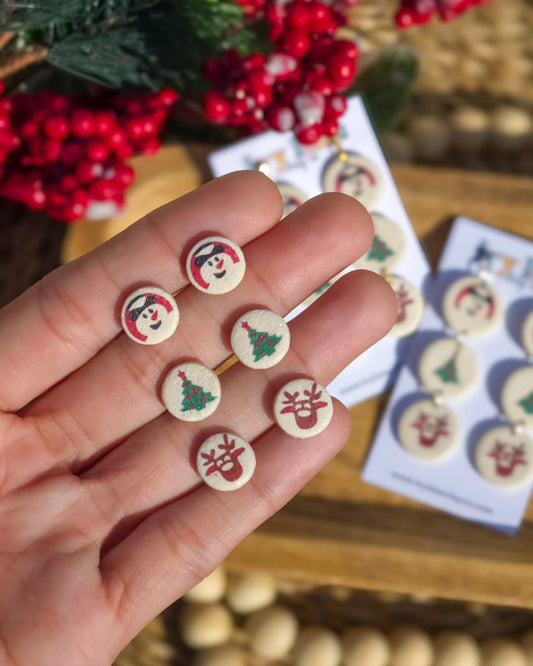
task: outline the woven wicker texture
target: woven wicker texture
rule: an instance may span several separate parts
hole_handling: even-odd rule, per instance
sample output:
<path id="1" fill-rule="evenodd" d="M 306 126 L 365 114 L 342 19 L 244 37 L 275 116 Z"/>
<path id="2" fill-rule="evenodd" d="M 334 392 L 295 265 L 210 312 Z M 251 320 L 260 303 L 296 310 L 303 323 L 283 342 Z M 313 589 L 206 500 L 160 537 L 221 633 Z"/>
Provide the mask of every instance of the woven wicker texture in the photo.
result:
<path id="1" fill-rule="evenodd" d="M 404 43 L 421 56 L 420 73 L 416 90 L 448 92 L 461 88 L 472 91 L 487 91 L 496 97 L 502 96 L 533 103 L 533 5 L 526 0 L 495 0 L 468 11 L 455 21 L 444 23 L 435 18 L 427 25 L 402 31 L 395 30 L 394 15 L 399 3 L 395 0 L 362 0 L 352 9 L 350 22 L 362 40 L 362 52 L 373 57 L 381 49 L 392 44 Z"/>

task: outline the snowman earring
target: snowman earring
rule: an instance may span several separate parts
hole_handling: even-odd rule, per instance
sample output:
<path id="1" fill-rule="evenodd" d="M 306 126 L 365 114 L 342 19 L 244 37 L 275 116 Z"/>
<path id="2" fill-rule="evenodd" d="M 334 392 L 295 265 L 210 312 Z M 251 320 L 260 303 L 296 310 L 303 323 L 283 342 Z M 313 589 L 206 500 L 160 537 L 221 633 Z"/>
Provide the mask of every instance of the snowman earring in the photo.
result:
<path id="1" fill-rule="evenodd" d="M 402 229 L 394 222 L 378 214 L 372 214 L 375 232 L 372 244 L 368 252 L 355 263 L 353 267 L 370 270 L 380 273 L 389 283 L 396 295 L 398 306 L 398 314 L 396 322 L 389 334 L 396 337 L 405 337 L 415 331 L 419 324 L 424 310 L 424 300 L 419 290 L 411 283 L 401 276 L 390 272 L 403 260 L 405 253 L 405 238 Z"/>
<path id="2" fill-rule="evenodd" d="M 176 329 L 179 322 L 179 310 L 176 302 L 172 295 L 155 286 L 147 286 L 138 289 L 131 293 L 125 300 L 121 312 L 121 321 L 123 329 L 129 338 L 142 345 L 154 345 L 162 342 L 172 336 Z"/>
<path id="3" fill-rule="evenodd" d="M 287 182 L 275 182 L 281 195 L 283 203 L 283 210 L 282 219 L 291 213 L 308 199 L 308 195 L 298 188 Z"/>
<path id="4" fill-rule="evenodd" d="M 203 239 L 195 244 L 189 253 L 186 262 L 186 270 L 191 284 L 199 290 L 209 294 L 223 294 L 235 289 L 244 277 L 246 264 L 242 250 L 237 244 L 226 238 L 215 236 L 211 236 Z"/>
<path id="5" fill-rule="evenodd" d="M 502 412 L 511 423 L 490 429 L 479 441 L 476 447 L 474 457 L 476 467 L 481 475 L 492 484 L 504 488 L 511 488 L 521 485 L 533 478 L 533 442 L 524 432 L 525 428 L 533 429 L 533 367 L 527 366 L 515 371 L 509 376 L 503 386 L 500 399 Z M 533 350 L 533 313 L 529 314 L 522 327 L 522 343 L 530 358 Z"/>
<path id="6" fill-rule="evenodd" d="M 381 197 L 383 188 L 382 176 L 377 166 L 367 159 L 353 152 L 346 152 L 337 146 L 338 152 L 326 162 L 322 175 L 322 189 L 326 192 L 339 192 L 347 194 L 355 198 L 369 210 L 373 209 Z"/>

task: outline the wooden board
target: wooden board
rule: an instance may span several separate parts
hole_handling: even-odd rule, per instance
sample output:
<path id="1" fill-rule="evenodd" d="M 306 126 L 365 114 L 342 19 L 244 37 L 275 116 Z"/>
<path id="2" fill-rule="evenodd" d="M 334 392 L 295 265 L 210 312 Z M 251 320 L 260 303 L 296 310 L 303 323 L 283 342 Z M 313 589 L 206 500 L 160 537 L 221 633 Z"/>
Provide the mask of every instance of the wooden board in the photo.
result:
<path id="1" fill-rule="evenodd" d="M 283 578 L 302 579 L 317 583 L 337 582 L 355 587 L 528 607 L 533 607 L 533 502 L 529 508 L 526 521 L 517 537 L 510 538 L 441 513 L 407 499 L 361 482 L 358 477 L 387 395 L 357 405 L 352 411 L 353 430 L 349 442 L 339 455 L 285 508 L 246 539 L 230 556 L 228 564 L 241 567 L 266 569 Z M 516 233 L 533 237 L 533 179 L 449 170 L 395 166 L 392 170 L 408 213 L 434 267 L 454 217 L 461 214 Z M 65 246 L 68 259 L 87 251 L 126 226 L 143 213 L 190 190 L 206 177 L 205 157 L 208 151 L 207 147 L 193 147 L 186 152 L 180 147 L 167 147 L 155 158 L 136 158 L 137 183 L 129 194 L 130 205 L 124 216 L 99 228 L 90 222 L 73 228 Z"/>

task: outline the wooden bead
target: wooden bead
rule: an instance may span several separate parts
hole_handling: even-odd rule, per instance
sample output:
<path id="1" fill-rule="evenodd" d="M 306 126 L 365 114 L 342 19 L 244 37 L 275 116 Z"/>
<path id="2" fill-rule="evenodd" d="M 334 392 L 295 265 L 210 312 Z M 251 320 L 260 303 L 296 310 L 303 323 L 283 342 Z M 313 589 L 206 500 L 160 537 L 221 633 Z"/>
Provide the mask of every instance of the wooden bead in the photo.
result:
<path id="1" fill-rule="evenodd" d="M 268 606 L 274 602 L 277 594 L 277 587 L 274 578 L 266 572 L 254 571 L 249 572 L 235 573 L 230 574 L 226 594 L 226 601 L 228 605 L 235 613 L 244 614 L 248 614 L 259 610 Z"/>
<path id="2" fill-rule="evenodd" d="M 409 123 L 408 130 L 409 136 L 411 140 L 415 156 L 422 159 L 432 161 L 437 161 L 443 158 L 446 154 L 449 148 L 450 142 L 450 130 L 446 123 L 441 119 L 433 115 L 419 115 L 413 117 Z"/>
<path id="3" fill-rule="evenodd" d="M 184 605 L 180 615 L 179 622 L 180 635 L 184 643 L 189 647 L 193 649 L 209 648 L 226 643 L 230 638 L 234 628 L 233 617 L 226 607 L 219 603 L 192 603 Z"/>
<path id="4" fill-rule="evenodd" d="M 391 656 L 390 666 L 432 666 L 434 656 L 432 643 L 430 638 L 427 633 L 417 628 L 405 626 L 407 627 L 400 627 L 393 631 L 390 636 Z"/>
<path id="5" fill-rule="evenodd" d="M 196 653 L 193 660 L 193 666 L 246 666 L 247 662 L 242 649 L 232 645 L 223 645 L 204 650 Z"/>
<path id="6" fill-rule="evenodd" d="M 533 121 L 530 114 L 521 108 L 510 106 L 500 106 L 491 114 L 492 143 L 496 146 L 503 149 L 512 149 L 521 147 L 525 138 L 531 135 L 533 131 Z"/>
<path id="7" fill-rule="evenodd" d="M 355 628 L 350 629 L 344 634 L 342 639 L 344 658 L 343 666 L 388 666 L 390 658 L 390 650 L 389 643 L 385 635 L 375 627 L 360 626 Z"/>
<path id="8" fill-rule="evenodd" d="M 448 631 L 440 634 L 436 637 L 434 645 L 435 651 L 435 661 L 433 666 L 480 666 L 481 662 L 481 652 L 475 640 L 468 633 L 457 631 Z"/>
<path id="9" fill-rule="evenodd" d="M 342 653 L 341 642 L 334 632 L 323 627 L 317 626 L 309 626 L 302 630 L 299 635 L 293 653 L 293 657 L 295 666 L 339 666 L 342 658 Z"/>
<path id="10" fill-rule="evenodd" d="M 488 640 L 482 647 L 482 666 L 527 666 L 526 657 L 524 650 L 516 641 L 504 638 L 494 638 Z"/>
<path id="11" fill-rule="evenodd" d="M 457 149 L 463 152 L 474 153 L 479 151 L 486 143 L 489 135 L 490 119 L 487 113 L 482 110 L 475 107 L 464 106 L 453 112 L 450 119 L 452 134 L 452 142 Z"/>
<path id="12" fill-rule="evenodd" d="M 296 617 L 290 610 L 278 605 L 261 610 L 249 616 L 245 625 L 248 635 L 250 648 L 255 654 L 268 659 L 279 659 L 285 657 L 293 647 L 298 633 L 298 622 Z"/>
<path id="13" fill-rule="evenodd" d="M 204 603 L 218 601 L 224 596 L 227 584 L 227 579 L 225 571 L 219 567 L 189 591 L 185 596 L 188 601 Z"/>

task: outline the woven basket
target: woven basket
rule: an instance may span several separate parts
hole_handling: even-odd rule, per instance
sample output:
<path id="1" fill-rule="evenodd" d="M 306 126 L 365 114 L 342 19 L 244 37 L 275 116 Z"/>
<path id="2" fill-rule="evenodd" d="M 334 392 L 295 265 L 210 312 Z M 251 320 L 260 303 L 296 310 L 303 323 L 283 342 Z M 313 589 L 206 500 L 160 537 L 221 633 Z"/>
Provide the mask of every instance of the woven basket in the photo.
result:
<path id="1" fill-rule="evenodd" d="M 523 633 L 533 628 L 533 612 L 492 607 L 484 605 L 416 598 L 388 593 L 373 593 L 353 590 L 345 587 L 306 587 L 282 580 L 278 584 L 279 594 L 277 602 L 290 609 L 296 614 L 301 625 L 322 625 L 332 630 L 340 636 L 347 629 L 356 625 L 374 625 L 385 632 L 400 624 L 408 624 L 424 629 L 431 635 L 447 630 L 459 630 L 466 631 L 479 641 L 498 636 L 517 639 Z M 148 625 L 121 654 L 115 662 L 115 666 L 167 666 L 176 665 L 191 666 L 195 655 L 182 644 L 179 637 L 178 620 L 180 609 L 184 601 L 179 601 Z M 272 666 L 272 662 L 266 661 L 249 651 L 242 619 L 236 618 L 236 627 L 230 643 L 240 647 L 246 656 L 247 666 Z M 275 662 L 277 666 L 289 666 L 294 663 L 289 658 Z"/>

